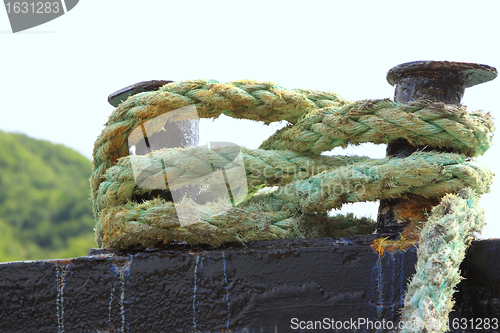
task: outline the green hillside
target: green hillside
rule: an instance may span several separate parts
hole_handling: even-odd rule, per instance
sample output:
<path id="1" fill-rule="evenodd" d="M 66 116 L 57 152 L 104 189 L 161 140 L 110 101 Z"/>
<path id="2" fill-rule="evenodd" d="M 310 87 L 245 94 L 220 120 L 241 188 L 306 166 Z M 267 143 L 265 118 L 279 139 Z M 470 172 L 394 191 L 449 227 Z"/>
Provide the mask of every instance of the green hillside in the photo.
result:
<path id="1" fill-rule="evenodd" d="M 94 222 L 89 194 L 89 178 L 92 170 L 91 161 L 69 148 L 46 141 L 33 139 L 21 134 L 0 132 L 0 261 L 64 258 L 86 255 L 91 248 L 95 246 L 93 231 Z"/>

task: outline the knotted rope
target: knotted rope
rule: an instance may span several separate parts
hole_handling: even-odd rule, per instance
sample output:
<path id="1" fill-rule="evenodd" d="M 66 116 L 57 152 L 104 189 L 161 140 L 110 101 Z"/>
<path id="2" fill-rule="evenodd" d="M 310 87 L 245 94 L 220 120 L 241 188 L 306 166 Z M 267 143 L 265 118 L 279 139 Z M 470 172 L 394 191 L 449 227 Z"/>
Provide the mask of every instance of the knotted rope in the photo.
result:
<path id="1" fill-rule="evenodd" d="M 120 248 L 153 246 L 159 243 L 180 242 L 218 246 L 225 242 L 310 237 L 340 237 L 373 232 L 375 223 L 365 218 L 328 216 L 327 211 L 341 206 L 345 203 L 395 198 L 410 193 L 437 199 L 467 187 L 469 197 L 488 192 L 492 179 L 492 173 L 473 163 L 469 158 L 483 154 L 491 145 L 494 127 L 489 114 L 480 112 L 468 113 L 465 107 L 425 101 L 401 103 L 384 100 L 349 102 L 332 93 L 303 90 L 289 90 L 268 82 L 238 81 L 224 84 L 209 80 L 197 80 L 167 84 L 157 91 L 138 94 L 130 97 L 112 113 L 94 148 L 94 170 L 90 181 L 96 219 L 96 240 L 100 247 Z M 247 199 L 232 208 L 221 211 L 223 203 L 216 200 L 201 206 L 187 199 L 183 201 L 184 208 L 205 217 L 191 225 L 181 225 L 173 202 L 160 197 L 136 203 L 135 199 L 151 192 L 148 183 L 162 178 L 178 179 L 177 185 L 166 185 L 164 192 L 174 191 L 193 180 L 209 180 L 214 167 L 229 166 L 236 153 L 233 149 L 216 149 L 214 154 L 196 147 L 163 149 L 141 156 L 130 156 L 127 141 L 133 130 L 145 122 L 165 113 L 194 104 L 200 118 L 217 118 L 220 114 L 269 123 L 286 119 L 290 124 L 270 137 L 256 150 L 240 149 L 246 175 L 246 183 L 237 185 L 248 190 Z M 319 154 L 335 147 L 366 142 L 388 143 L 401 137 L 416 146 L 448 147 L 457 153 L 417 152 L 406 158 L 373 159 L 354 156 L 323 156 Z M 443 209 L 435 208 L 428 223 L 435 226 Z M 459 242 L 467 244 L 472 227 L 464 227 Z M 471 216 L 460 214 L 455 216 L 458 225 Z M 202 188 L 200 194 L 209 197 L 214 188 Z M 422 243 L 419 250 L 419 264 L 424 257 L 421 253 L 428 246 Z M 241 164 L 225 170 L 230 174 Z M 263 193 L 257 190 L 263 187 L 272 187 Z M 450 282 L 447 287 L 453 290 L 454 284 Z M 408 304 L 416 304 L 413 298 Z"/>

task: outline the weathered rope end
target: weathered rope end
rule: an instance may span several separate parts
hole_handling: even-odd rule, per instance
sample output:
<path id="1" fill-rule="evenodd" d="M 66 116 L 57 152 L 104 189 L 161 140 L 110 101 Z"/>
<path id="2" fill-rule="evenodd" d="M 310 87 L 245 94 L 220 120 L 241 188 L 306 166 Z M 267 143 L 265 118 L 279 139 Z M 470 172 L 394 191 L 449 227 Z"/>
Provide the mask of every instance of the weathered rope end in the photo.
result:
<path id="1" fill-rule="evenodd" d="M 484 225 L 484 214 L 478 203 L 478 195 L 471 189 L 463 189 L 458 195 L 450 194 L 444 197 L 439 205 L 433 208 L 432 213 L 421 232 L 419 246 L 417 251 L 418 259 L 415 275 L 411 279 L 404 301 L 401 320 L 405 323 L 405 329 L 401 330 L 402 333 L 425 332 L 448 332 L 448 316 L 454 304 L 452 297 L 456 286 L 461 280 L 459 267 L 465 256 L 466 251 L 473 237 L 473 233 L 480 232 Z"/>

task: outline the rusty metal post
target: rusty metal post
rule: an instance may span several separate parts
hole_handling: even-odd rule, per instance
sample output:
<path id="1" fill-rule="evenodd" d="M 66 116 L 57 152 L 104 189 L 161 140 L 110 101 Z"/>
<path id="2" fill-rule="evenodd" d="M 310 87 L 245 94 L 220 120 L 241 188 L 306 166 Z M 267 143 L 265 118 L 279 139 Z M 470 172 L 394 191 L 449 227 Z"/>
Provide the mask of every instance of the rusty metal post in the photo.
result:
<path id="1" fill-rule="evenodd" d="M 394 101 L 404 102 L 422 99 L 449 104 L 460 104 L 463 95 L 466 88 L 492 80 L 497 76 L 497 70 L 492 67 L 479 64 L 442 61 L 416 61 L 398 65 L 389 70 L 386 80 L 395 87 Z M 440 203 L 437 198 L 429 199 L 409 193 L 401 198 L 388 200 L 381 200 L 377 220 L 377 233 L 400 233 L 409 225 L 415 226 L 415 222 L 426 221 L 425 212 L 430 212 L 432 207 Z M 433 151 L 452 152 L 450 149 L 433 147 L 419 147 L 410 145 L 408 141 L 400 139 L 388 144 L 386 152 L 387 156 L 392 156 L 402 158 L 407 157 L 417 150 L 424 151 Z"/>

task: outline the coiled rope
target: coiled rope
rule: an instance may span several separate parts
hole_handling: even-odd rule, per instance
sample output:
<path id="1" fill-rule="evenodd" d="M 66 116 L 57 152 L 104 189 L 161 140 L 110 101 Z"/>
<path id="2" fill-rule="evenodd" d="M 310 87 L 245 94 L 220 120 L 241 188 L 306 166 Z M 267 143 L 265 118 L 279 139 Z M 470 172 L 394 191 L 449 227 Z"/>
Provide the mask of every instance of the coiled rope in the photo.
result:
<path id="1" fill-rule="evenodd" d="M 410 193 L 437 199 L 469 187 L 468 197 L 488 192 L 493 173 L 473 163 L 470 158 L 484 153 L 492 144 L 493 124 L 490 115 L 480 112 L 468 113 L 465 107 L 425 101 L 401 103 L 384 100 L 349 102 L 332 93 L 304 90 L 289 90 L 268 82 L 241 81 L 221 83 L 211 80 L 196 80 L 167 84 L 157 91 L 138 94 L 127 99 L 111 115 L 94 148 L 94 170 L 90 181 L 96 219 L 96 240 L 99 246 L 112 248 L 149 247 L 159 243 L 180 242 L 218 246 L 226 242 L 305 237 L 338 237 L 369 233 L 374 230 L 373 222 L 363 218 L 328 216 L 327 211 L 341 206 L 345 203 L 394 198 Z M 204 206 L 188 201 L 186 206 L 193 211 L 201 211 L 206 218 L 193 224 L 182 226 L 177 216 L 174 203 L 161 198 L 136 203 L 133 198 L 152 191 L 146 186 L 139 186 L 131 165 L 144 165 L 144 180 L 166 176 L 186 181 L 208 177 L 213 165 L 226 165 L 235 157 L 232 149 L 218 149 L 216 161 L 206 150 L 194 147 L 157 150 L 143 156 L 129 156 L 127 139 L 134 129 L 152 118 L 188 105 L 195 105 L 200 118 L 217 118 L 220 114 L 269 123 L 286 119 L 290 124 L 270 137 L 257 150 L 241 149 L 247 178 L 248 198 L 233 208 L 220 212 L 220 203 L 215 201 Z M 388 143 L 401 137 L 416 146 L 448 147 L 457 153 L 417 152 L 406 158 L 373 159 L 354 156 L 323 156 L 319 154 L 335 147 L 366 142 Z M 472 227 L 458 230 L 463 234 L 460 243 L 468 242 Z M 468 218 L 468 214 L 455 216 L 458 225 Z M 265 193 L 255 192 L 263 186 L 275 186 Z M 435 211 L 427 223 L 439 220 Z M 425 257 L 419 253 L 419 265 Z M 453 291 L 454 284 L 450 282 L 449 287 Z"/>

